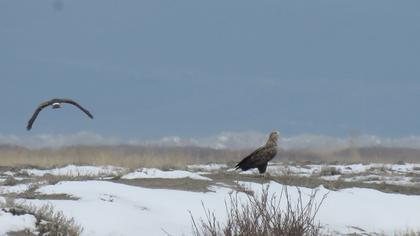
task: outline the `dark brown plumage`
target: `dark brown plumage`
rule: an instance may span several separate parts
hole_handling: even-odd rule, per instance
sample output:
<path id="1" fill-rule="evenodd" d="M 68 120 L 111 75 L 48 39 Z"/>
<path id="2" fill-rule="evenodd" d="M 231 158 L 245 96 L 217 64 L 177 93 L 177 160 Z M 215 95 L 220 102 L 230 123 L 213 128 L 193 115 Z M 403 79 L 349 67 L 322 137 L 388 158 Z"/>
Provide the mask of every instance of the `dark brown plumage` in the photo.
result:
<path id="1" fill-rule="evenodd" d="M 268 161 L 272 160 L 276 155 L 277 153 L 277 142 L 279 135 L 280 134 L 276 131 L 271 133 L 266 144 L 263 146 L 259 148 L 247 156 L 235 166 L 236 169 L 240 169 L 244 171 L 254 168 L 258 168 L 260 174 L 265 173 L 267 166 Z"/>
<path id="2" fill-rule="evenodd" d="M 93 119 L 93 115 L 91 113 L 76 102 L 74 100 L 61 98 L 55 98 L 48 101 L 41 103 L 37 108 L 28 122 L 26 129 L 29 130 L 33 127 L 32 126 L 40 111 L 46 107 L 51 105 L 53 109 L 60 108 L 62 103 L 68 103 L 73 105 L 77 107 L 81 110 L 92 119 Z"/>

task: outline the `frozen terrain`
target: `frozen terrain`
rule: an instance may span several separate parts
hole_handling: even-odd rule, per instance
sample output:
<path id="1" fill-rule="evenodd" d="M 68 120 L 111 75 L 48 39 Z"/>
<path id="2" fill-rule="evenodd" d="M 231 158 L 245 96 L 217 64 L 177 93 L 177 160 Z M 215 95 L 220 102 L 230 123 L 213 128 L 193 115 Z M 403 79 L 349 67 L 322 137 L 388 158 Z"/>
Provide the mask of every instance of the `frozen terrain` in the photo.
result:
<path id="1" fill-rule="evenodd" d="M 338 181 L 370 183 L 395 185 L 402 186 L 411 186 L 420 187 L 420 164 L 380 164 L 376 163 L 372 164 L 357 164 L 337 165 L 315 164 L 290 164 L 276 163 L 268 166 L 267 172 L 274 176 L 310 177 L 325 180 Z M 254 169 L 245 172 L 241 172 L 242 175 L 253 175 L 258 174 L 258 170 Z"/>
<path id="2" fill-rule="evenodd" d="M 292 176 L 311 178 L 319 178 L 327 183 L 337 181 L 360 182 L 379 181 L 397 185 L 404 184 L 414 189 L 418 184 L 413 178 L 418 174 L 420 165 L 415 164 L 395 165 L 363 164 L 343 165 L 287 165 L 278 163 L 269 166 L 268 170 L 271 174 L 272 178 L 262 178 L 253 171 L 238 173 L 230 169 L 225 165 L 202 165 L 190 166 L 185 170 L 164 170 L 143 168 L 132 171 L 127 169 L 107 166 L 100 167 L 88 166 L 69 166 L 48 170 L 27 169 L 14 171 L 8 170 L 0 173 L 1 179 L 13 176 L 21 179 L 14 184 L 0 185 L 0 203 L 12 197 L 19 203 L 39 206 L 50 204 L 58 211 L 62 211 L 65 216 L 73 218 L 83 229 L 82 235 L 176 235 L 191 235 L 191 214 L 197 218 L 204 217 L 202 203 L 209 209 L 214 210 L 220 221 L 226 217 L 225 202 L 231 194 L 235 194 L 238 185 L 258 193 L 268 184 L 270 193 L 279 194 L 286 186 L 292 199 L 296 199 L 298 195 L 297 187 L 283 184 L 275 177 Z M 379 233 L 392 234 L 409 230 L 420 231 L 420 195 L 385 192 L 364 187 L 353 187 L 338 189 L 330 189 L 321 185 L 314 187 L 298 187 L 302 191 L 304 202 L 314 188 L 318 190 L 317 201 L 328 194 L 316 218 L 328 232 L 341 235 L 352 233 Z M 35 219 L 31 214 L 16 215 L 0 210 L 0 235 L 4 235 L 8 232 L 26 230 L 36 233 Z M 68 176 L 70 180 L 64 178 L 54 182 L 49 182 L 42 178 L 47 174 Z M 181 181 L 185 181 L 189 188 L 170 188 Z M 242 202 L 247 200 L 245 193 L 239 191 L 238 195 Z M 75 175 L 79 176 L 88 175 L 89 179 L 71 179 Z M 191 189 L 193 186 L 205 186 L 204 191 Z M 29 191 L 34 197 L 26 197 Z M 47 196 L 70 196 L 61 198 Z"/>

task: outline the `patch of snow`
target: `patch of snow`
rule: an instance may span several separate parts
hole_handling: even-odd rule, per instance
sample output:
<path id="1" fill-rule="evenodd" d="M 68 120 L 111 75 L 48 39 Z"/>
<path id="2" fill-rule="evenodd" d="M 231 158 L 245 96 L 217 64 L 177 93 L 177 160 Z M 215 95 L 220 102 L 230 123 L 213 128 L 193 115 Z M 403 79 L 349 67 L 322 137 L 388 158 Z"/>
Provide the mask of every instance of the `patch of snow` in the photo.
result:
<path id="1" fill-rule="evenodd" d="M 19 172 L 26 173 L 32 176 L 43 176 L 47 174 L 59 176 L 73 176 L 71 177 L 80 176 L 113 176 L 118 175 L 125 171 L 125 169 L 120 167 L 108 166 L 84 166 L 69 165 L 60 168 L 48 169 L 44 170 L 34 169 L 24 169 Z"/>
<path id="2" fill-rule="evenodd" d="M 340 175 L 334 175 L 330 176 L 324 176 L 318 177 L 321 179 L 329 181 L 336 181 L 342 176 Z"/>
<path id="3" fill-rule="evenodd" d="M 120 184 L 104 181 L 84 181 L 82 182 L 71 181 L 67 182 L 61 182 L 55 185 L 41 187 L 39 191 L 46 194 L 59 193 L 63 193 L 81 198 L 77 201 L 59 200 L 42 201 L 44 200 L 30 200 L 26 201 L 39 206 L 48 202 L 52 204 L 56 210 L 62 211 L 66 216 L 71 217 L 84 228 L 82 235 L 88 236 L 117 235 L 132 236 L 143 235 L 167 235 L 164 231 L 172 235 L 191 235 L 191 219 L 189 213 L 190 210 L 195 217 L 205 217 L 201 203 L 204 202 L 209 209 L 217 209 L 216 214 L 221 216 L 223 221 L 224 207 L 224 199 L 228 194 L 231 189 L 223 188 L 217 188 L 217 193 L 210 192 L 204 193 L 200 193 L 174 190 L 156 189 L 151 189 Z"/>
<path id="4" fill-rule="evenodd" d="M 0 192 L 1 194 L 16 193 L 22 193 L 26 191 L 30 188 L 30 184 L 17 184 L 19 185 L 9 186 L 0 186 Z"/>
<path id="5" fill-rule="evenodd" d="M 211 181 L 211 179 L 207 177 L 202 176 L 196 173 L 194 173 L 187 171 L 177 170 L 163 171 L 159 169 L 153 168 L 142 168 L 127 174 L 121 177 L 123 179 L 132 179 L 153 178 L 157 178 L 172 179 L 185 178 L 189 178 L 199 180 L 206 180 Z"/>
<path id="6" fill-rule="evenodd" d="M 2 174 L 8 176 L 13 176 L 17 173 L 10 171 L 5 171 L 7 172 L 3 172 Z"/>
<path id="7" fill-rule="evenodd" d="M 0 209 L 0 235 L 6 235 L 6 233 L 14 231 L 28 230 L 35 231 L 36 229 L 36 218 L 32 215 L 27 214 L 18 216 L 13 215 L 5 212 Z"/>
<path id="8" fill-rule="evenodd" d="M 294 166 L 290 165 L 292 166 L 287 166 L 287 169 L 290 174 L 295 175 L 301 176 L 308 177 L 316 173 L 319 173 L 321 169 L 321 166 L 319 165 L 298 166 Z"/>

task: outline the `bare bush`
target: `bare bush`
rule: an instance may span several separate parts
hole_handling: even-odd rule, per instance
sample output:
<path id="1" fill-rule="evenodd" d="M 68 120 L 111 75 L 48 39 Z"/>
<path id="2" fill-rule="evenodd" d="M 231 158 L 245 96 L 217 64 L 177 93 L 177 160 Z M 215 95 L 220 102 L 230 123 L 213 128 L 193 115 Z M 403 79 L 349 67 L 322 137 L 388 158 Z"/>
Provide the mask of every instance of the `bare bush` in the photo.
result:
<path id="1" fill-rule="evenodd" d="M 301 192 L 298 188 L 298 198 L 294 202 L 286 187 L 282 189 L 280 196 L 273 194 L 269 194 L 269 187 L 267 186 L 260 195 L 253 194 L 247 195 L 247 201 L 241 202 L 238 198 L 238 194 L 230 195 L 229 199 L 229 203 L 225 203 L 227 214 L 227 218 L 226 222 L 219 222 L 215 214 L 203 206 L 206 215 L 206 219 L 195 220 L 191 213 L 193 232 L 195 236 L 258 236 L 282 236 L 286 235 L 291 236 L 311 236 L 320 235 L 320 225 L 315 222 L 315 217 L 326 196 L 325 194 L 318 204 L 315 200 L 317 190 L 311 193 L 307 202 L 303 201 Z"/>
<path id="2" fill-rule="evenodd" d="M 44 205 L 40 208 L 32 207 L 28 207 L 29 212 L 30 212 L 36 217 L 37 221 L 37 227 L 39 232 L 43 235 L 48 233 L 48 235 L 60 235 L 77 236 L 81 234 L 82 230 L 80 226 L 76 224 L 73 218 L 68 218 L 60 211 L 55 211 L 52 205 Z"/>

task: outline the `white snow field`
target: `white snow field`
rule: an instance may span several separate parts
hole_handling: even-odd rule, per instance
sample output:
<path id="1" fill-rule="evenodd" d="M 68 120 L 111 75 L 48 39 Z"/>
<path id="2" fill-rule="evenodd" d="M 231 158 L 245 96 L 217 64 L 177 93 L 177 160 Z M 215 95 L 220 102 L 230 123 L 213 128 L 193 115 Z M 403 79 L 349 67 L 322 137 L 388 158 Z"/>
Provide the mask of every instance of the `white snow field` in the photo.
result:
<path id="1" fill-rule="evenodd" d="M 123 178 L 133 179 L 140 178 L 162 178 L 167 178 L 176 181 L 180 178 L 190 178 L 194 181 L 202 181 L 208 183 L 210 192 L 196 192 L 180 190 L 149 188 L 135 186 L 103 180 L 73 181 L 64 181 L 51 185 L 45 184 L 36 190 L 42 194 L 66 194 L 74 197 L 79 200 L 58 200 L 20 199 L 16 201 L 39 206 L 50 203 L 55 209 L 63 212 L 65 216 L 74 218 L 76 222 L 83 227 L 82 235 L 88 236 L 125 235 L 192 235 L 190 212 L 197 219 L 206 216 L 201 204 L 210 210 L 214 210 L 218 220 L 222 222 L 226 218 L 225 201 L 229 199 L 229 194 L 236 193 L 232 186 L 218 184 L 206 177 L 190 171 L 164 171 L 156 169 L 140 169 L 127 174 Z M 328 194 L 319 211 L 316 218 L 327 231 L 336 235 L 343 235 L 351 233 L 382 233 L 386 235 L 391 235 L 395 233 L 411 231 L 420 231 L 420 196 L 381 192 L 377 190 L 362 188 L 352 188 L 330 191 L 322 186 L 318 186 L 317 202 L 326 194 Z M 35 233 L 35 218 L 30 215 L 15 216 L 0 210 L 0 235 L 4 235 L 8 232 L 27 229 Z M 27 188 L 25 184 L 19 184 L 14 186 L 2 186 L 0 194 L 5 196 L 10 193 L 18 193 L 23 191 Z M 266 184 L 262 184 L 251 182 L 236 182 L 259 194 Z M 402 172 L 409 171 L 417 171 L 416 165 L 402 166 L 387 166 L 387 170 Z M 365 165 L 352 165 L 351 170 L 346 166 L 341 166 L 343 172 L 352 170 L 359 173 L 372 168 Z M 271 180 L 269 192 L 279 195 L 285 186 Z M 298 193 L 297 188 L 293 186 L 287 186 L 291 199 L 297 199 Z M 302 194 L 305 203 L 313 189 L 300 187 Z M 243 193 L 238 193 L 239 199 L 244 202 L 248 197 Z M 294 166 L 299 171 L 308 167 Z M 221 168 L 208 167 L 209 171 L 213 168 L 219 172 Z M 201 166 L 196 170 L 205 170 L 206 167 Z M 309 167 L 318 170 L 322 167 Z M 5 200 L 0 196 L 0 203 Z"/>
<path id="2" fill-rule="evenodd" d="M 18 216 L 15 216 L 9 213 L 4 212 L 0 212 L 0 235 L 7 235 L 6 233 L 10 232 L 26 230 L 35 230 L 35 224 L 36 220 L 34 216 L 32 215 L 27 214 Z"/>

